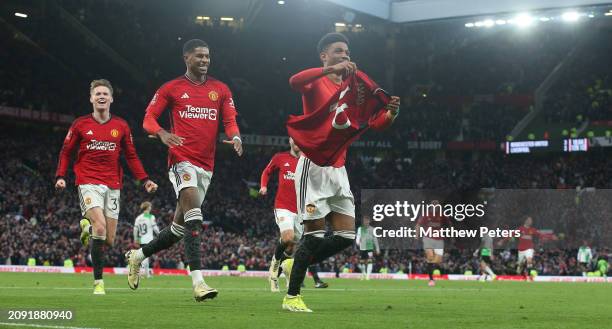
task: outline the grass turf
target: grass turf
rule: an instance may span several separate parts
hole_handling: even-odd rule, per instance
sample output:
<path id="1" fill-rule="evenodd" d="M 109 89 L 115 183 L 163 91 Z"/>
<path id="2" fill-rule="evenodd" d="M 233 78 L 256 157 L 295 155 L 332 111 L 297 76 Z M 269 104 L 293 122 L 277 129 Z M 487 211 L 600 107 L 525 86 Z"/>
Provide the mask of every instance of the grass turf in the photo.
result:
<path id="1" fill-rule="evenodd" d="M 68 322 L 23 321 L 17 322 L 54 326 L 100 328 L 288 328 L 416 328 L 599 328 L 603 325 L 612 327 L 612 286 L 604 283 L 556 283 L 439 281 L 436 287 L 428 287 L 426 281 L 373 280 L 365 281 L 342 279 L 329 280 L 330 289 L 313 289 L 312 279 L 308 279 L 302 292 L 305 302 L 315 312 L 308 314 L 289 313 L 280 309 L 284 293 L 270 293 L 266 279 L 261 278 L 213 277 L 207 279 L 207 283 L 220 291 L 217 299 L 200 303 L 193 302 L 190 277 L 171 276 L 142 279 L 138 291 L 128 289 L 125 275 L 105 275 L 106 296 L 93 296 L 92 274 L 48 274 L 0 273 L 0 307 L 5 318 L 7 309 L 15 308 L 44 309 L 72 309 L 76 318 Z M 4 317 L 0 322 L 0 327 L 9 327 Z"/>

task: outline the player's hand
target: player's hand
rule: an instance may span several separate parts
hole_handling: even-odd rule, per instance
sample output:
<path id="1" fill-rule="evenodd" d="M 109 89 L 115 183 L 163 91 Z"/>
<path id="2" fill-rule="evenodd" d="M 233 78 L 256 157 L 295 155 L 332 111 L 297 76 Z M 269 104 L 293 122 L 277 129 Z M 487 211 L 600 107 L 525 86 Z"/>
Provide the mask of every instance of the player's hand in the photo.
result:
<path id="1" fill-rule="evenodd" d="M 267 187 L 261 187 L 259 191 L 259 194 L 263 196 L 267 195 Z"/>
<path id="2" fill-rule="evenodd" d="M 149 193 L 153 193 L 157 191 L 158 185 L 151 180 L 147 180 L 144 185 L 144 187 L 148 194 Z"/>
<path id="3" fill-rule="evenodd" d="M 357 70 L 357 64 L 353 62 L 348 61 L 344 61 L 342 62 L 341 62 L 331 66 L 331 73 L 340 74 L 344 77 L 346 77 L 350 75 L 355 73 Z"/>
<path id="4" fill-rule="evenodd" d="M 389 111 L 393 116 L 395 116 L 399 113 L 400 101 L 400 97 L 396 96 L 391 96 L 391 100 L 385 107 L 385 109 Z"/>
<path id="5" fill-rule="evenodd" d="M 223 143 L 228 144 L 233 144 L 233 148 L 240 157 L 243 153 L 242 142 L 240 138 L 236 138 L 237 136 L 229 140 L 224 140 Z"/>
<path id="6" fill-rule="evenodd" d="M 60 178 L 56 180 L 55 186 L 56 190 L 61 191 L 63 191 L 66 187 L 66 183 L 64 179 Z"/>
<path id="7" fill-rule="evenodd" d="M 179 136 L 171 133 L 163 129 L 157 133 L 161 141 L 170 148 L 177 146 L 182 146 L 185 138 Z"/>

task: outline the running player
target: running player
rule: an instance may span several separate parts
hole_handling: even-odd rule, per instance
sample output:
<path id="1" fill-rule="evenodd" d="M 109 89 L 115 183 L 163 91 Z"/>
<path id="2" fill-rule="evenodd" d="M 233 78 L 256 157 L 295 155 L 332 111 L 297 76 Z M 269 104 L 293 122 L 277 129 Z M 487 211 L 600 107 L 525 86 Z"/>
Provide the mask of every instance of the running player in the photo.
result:
<path id="1" fill-rule="evenodd" d="M 145 246 L 153 240 L 155 236 L 159 235 L 159 229 L 153 214 L 151 214 L 152 206 L 152 202 L 145 201 L 139 206 L 142 212 L 135 220 L 133 231 L 135 247 L 140 248 Z M 149 267 L 149 256 L 141 262 L 141 267 L 148 279 L 152 276 L 152 271 Z"/>
<path id="2" fill-rule="evenodd" d="M 110 108 L 113 101 L 113 88 L 109 80 L 101 79 L 90 82 L 90 100 L 94 113 L 79 117 L 72 124 L 64 140 L 57 167 L 55 188 L 61 191 L 66 188 L 65 176 L 73 153 L 78 147 L 77 155 L 74 165 L 74 170 L 82 214 L 85 218 L 80 221 L 82 243 L 87 246 L 92 238 L 91 254 L 94 279 L 94 294 L 105 295 L 103 277 L 103 247 L 105 243 L 112 247 L 116 235 L 117 223 L 120 207 L 120 190 L 122 186 L 123 172 L 119 159 L 122 152 L 125 156 L 128 166 L 134 177 L 144 183 L 145 190 L 150 193 L 154 193 L 158 186 L 149 179 L 136 152 L 132 139 L 131 131 L 126 121 L 110 113 Z"/>
<path id="3" fill-rule="evenodd" d="M 429 281 L 428 285 L 431 287 L 435 286 L 435 282 L 433 274 L 436 268 L 439 268 L 444 256 L 444 238 L 439 235 L 435 236 L 423 236 L 422 239 L 423 248 L 425 253 L 427 265 L 427 271 L 429 275 Z M 421 228 L 426 229 L 431 228 L 432 231 L 441 231 L 441 229 L 450 225 L 450 221 L 441 214 L 430 214 L 419 218 L 415 227 L 416 232 L 421 232 Z M 430 203 L 433 205 L 439 205 L 439 200 L 434 200 Z"/>
<path id="4" fill-rule="evenodd" d="M 491 263 L 491 259 L 492 261 L 494 256 L 493 253 L 493 239 L 490 235 L 486 234 L 481 238 L 481 246 L 479 250 L 480 258 L 480 280 L 485 281 L 488 279 L 487 276 L 490 276 L 490 280 L 495 280 L 496 276 L 490 267 Z"/>
<path id="5" fill-rule="evenodd" d="M 361 272 L 361 280 L 369 280 L 372 272 L 373 264 L 372 260 L 375 252 L 378 256 L 380 253 L 380 249 L 378 240 L 374 234 L 373 228 L 369 225 L 370 221 L 369 217 L 364 216 L 362 226 L 361 225 L 357 231 L 356 242 L 360 250 L 360 261 L 359 268 Z"/>
<path id="6" fill-rule="evenodd" d="M 260 181 L 260 195 L 265 196 L 268 192 L 267 186 L 271 176 L 278 170 L 278 188 L 275 199 L 274 210 L 275 219 L 280 231 L 281 236 L 272 259 L 269 271 L 269 280 L 272 292 L 279 292 L 278 278 L 281 270 L 281 265 L 285 259 L 292 258 L 295 244 L 302 237 L 302 224 L 297 217 L 295 186 L 294 179 L 295 169 L 300 153 L 300 149 L 294 143 L 292 138 L 289 138 L 290 150 L 288 151 L 276 153 L 272 158 L 262 173 Z M 327 287 L 327 284 L 321 281 L 317 273 L 315 265 L 311 266 L 316 288 Z M 290 273 L 285 273 L 285 277 L 289 278 Z"/>
<path id="7" fill-rule="evenodd" d="M 177 197 L 177 205 L 172 224 L 161 230 L 159 235 L 146 246 L 137 250 L 129 250 L 126 255 L 129 270 L 128 284 L 131 289 L 138 289 L 140 264 L 145 258 L 169 248 L 183 238 L 186 259 L 190 266 L 194 299 L 198 302 L 216 297 L 219 292 L 205 283 L 201 270 L 201 241 L 200 234 L 203 224 L 202 205 L 213 174 L 215 151 L 220 120 L 222 120 L 226 135 L 230 138 L 223 143 L 231 144 L 238 155 L 242 155 L 242 144 L 236 119 L 236 112 L 230 89 L 222 82 L 207 75 L 211 57 L 209 47 L 204 41 L 197 39 L 186 41 L 183 47 L 183 57 L 186 68 L 186 74 L 164 84 L 154 95 L 146 111 L 143 126 L 148 133 L 159 138 L 168 148 L 169 177 Z M 157 123 L 158 118 L 168 106 L 170 108 L 171 128 L 168 132 Z"/>
<path id="8" fill-rule="evenodd" d="M 304 116 L 289 118 L 287 125 L 290 135 L 303 152 L 296 168 L 296 189 L 298 205 L 298 213 L 304 224 L 304 236 L 295 253 L 288 292 L 283 301 L 283 309 L 296 312 L 312 312 L 304 303 L 300 293 L 300 287 L 309 265 L 319 262 L 352 245 L 355 238 L 355 206 L 345 167 L 346 149 L 358 136 L 370 127 L 376 129 L 384 129 L 392 123 L 399 111 L 399 97 L 387 97 L 363 72 L 358 72 L 356 64 L 350 60 L 348 39 L 340 33 L 329 33 L 322 37 L 317 46 L 317 50 L 323 67 L 307 69 L 292 76 L 289 82 L 291 87 L 302 94 Z M 318 121 L 319 115 L 329 117 L 333 115 L 332 123 L 325 121 Z M 325 236 L 326 221 L 330 224 L 333 235 Z M 318 138 L 308 138 L 309 134 L 318 136 Z M 347 120 L 349 115 L 353 117 L 353 121 Z M 329 112 L 330 107 L 337 110 Z M 313 148 L 303 148 L 308 145 Z"/>

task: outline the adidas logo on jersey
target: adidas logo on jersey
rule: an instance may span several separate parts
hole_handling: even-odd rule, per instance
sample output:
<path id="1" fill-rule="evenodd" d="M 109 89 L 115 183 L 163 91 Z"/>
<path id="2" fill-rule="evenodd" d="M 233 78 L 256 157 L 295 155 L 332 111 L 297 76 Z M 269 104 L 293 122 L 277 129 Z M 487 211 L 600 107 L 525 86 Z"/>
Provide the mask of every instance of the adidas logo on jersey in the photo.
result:
<path id="1" fill-rule="evenodd" d="M 88 135 L 93 135 L 93 134 L 92 130 L 90 130 L 85 134 Z"/>
<path id="2" fill-rule="evenodd" d="M 184 93 L 181 97 L 181 99 L 188 99 L 189 97 L 187 93 Z"/>
<path id="3" fill-rule="evenodd" d="M 284 165 L 285 167 L 289 167 L 290 165 L 287 161 Z"/>

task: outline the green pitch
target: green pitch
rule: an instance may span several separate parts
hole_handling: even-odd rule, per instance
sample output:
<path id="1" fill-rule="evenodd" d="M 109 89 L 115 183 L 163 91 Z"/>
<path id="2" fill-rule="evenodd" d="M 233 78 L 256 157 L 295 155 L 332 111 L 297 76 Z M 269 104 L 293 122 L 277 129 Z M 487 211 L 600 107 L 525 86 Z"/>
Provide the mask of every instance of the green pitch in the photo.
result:
<path id="1" fill-rule="evenodd" d="M 59 328 L 81 327 L 94 328 L 268 328 L 394 328 L 600 328 L 612 326 L 612 286 L 608 284 L 565 283 L 481 282 L 459 282 L 439 281 L 437 287 L 428 287 L 425 281 L 405 281 L 383 280 L 362 281 L 343 279 L 329 280 L 330 289 L 312 289 L 312 279 L 307 279 L 307 287 L 302 292 L 306 304 L 315 312 L 310 314 L 289 313 L 281 309 L 282 293 L 270 293 L 267 280 L 254 278 L 222 277 L 208 278 L 207 283 L 220 291 L 216 299 L 202 303 L 193 302 L 190 277 L 157 277 L 142 280 L 138 291 L 128 290 L 125 276 L 105 275 L 106 296 L 92 296 L 92 275 L 0 273 L 0 309 L 23 308 L 67 308 L 75 311 L 75 320 L 68 322 L 43 322 L 21 321 L 20 324 L 29 323 Z M 0 324 L 2 328 L 28 328 L 24 326 L 11 326 Z"/>

